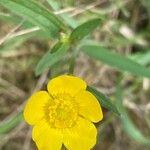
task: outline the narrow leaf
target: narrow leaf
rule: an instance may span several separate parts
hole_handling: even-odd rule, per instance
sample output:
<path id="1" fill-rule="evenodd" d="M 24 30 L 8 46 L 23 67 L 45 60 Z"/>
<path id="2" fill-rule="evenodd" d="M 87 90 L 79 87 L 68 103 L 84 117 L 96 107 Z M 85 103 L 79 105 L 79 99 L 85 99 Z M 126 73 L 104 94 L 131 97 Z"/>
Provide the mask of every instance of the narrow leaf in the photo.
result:
<path id="1" fill-rule="evenodd" d="M 54 14 L 50 12 L 45 8 L 37 3 L 33 0 L 0 0 L 0 4 L 4 5 L 7 8 L 18 15 L 22 16 L 26 19 L 33 23 L 33 24 L 38 26 L 46 32 L 52 37 L 56 37 L 59 32 L 64 29 L 64 25 L 63 24 Z"/>
<path id="2" fill-rule="evenodd" d="M 6 122 L 0 123 L 0 134 L 5 134 L 11 130 L 13 128 L 19 124 L 23 119 L 23 117 L 22 113 L 23 112 L 19 113 L 8 120 Z"/>
<path id="3" fill-rule="evenodd" d="M 58 1 L 52 0 L 47 0 L 48 4 L 56 11 L 60 9 L 61 7 L 60 3 Z"/>
<path id="4" fill-rule="evenodd" d="M 117 114 L 117 115 L 121 115 L 120 114 L 118 110 L 115 105 L 111 102 L 111 100 L 102 93 L 94 88 L 89 86 L 88 87 L 88 91 L 89 91 L 95 95 L 95 96 L 99 101 L 102 106 L 107 109 Z"/>
<path id="5" fill-rule="evenodd" d="M 140 64 L 145 65 L 146 65 L 150 64 L 150 50 L 146 51 L 148 52 L 142 53 L 138 53 L 133 55 L 129 55 L 128 57 L 133 60 Z"/>
<path id="6" fill-rule="evenodd" d="M 72 17 L 66 13 L 62 13 L 64 14 L 58 14 L 66 23 L 68 25 L 72 28 L 76 28 L 78 25 L 77 21 Z M 59 11 L 61 8 L 61 6 L 59 2 L 54 0 L 47 0 L 47 1 L 54 11 Z"/>
<path id="7" fill-rule="evenodd" d="M 115 67 L 120 70 L 124 71 L 128 71 L 129 72 L 139 76 L 148 77 L 150 78 L 150 69 L 145 67 L 145 66 L 139 64 L 130 59 L 115 53 L 111 52 L 103 47 L 95 45 L 86 45 L 81 47 L 81 50 L 92 58 L 99 60 L 111 66 Z"/>
<path id="8" fill-rule="evenodd" d="M 129 136 L 131 138 L 141 144 L 150 144 L 150 138 L 144 136 L 141 132 L 136 126 L 129 116 L 127 111 L 123 105 L 123 101 L 122 103 L 123 99 L 122 96 L 123 96 L 121 87 L 120 86 L 119 84 L 117 87 L 116 93 L 117 105 L 119 109 L 120 114 L 121 112 L 121 117 L 120 117 L 124 130 Z"/>
<path id="9" fill-rule="evenodd" d="M 20 46 L 20 45 L 26 41 L 26 40 L 30 38 L 30 36 L 26 36 L 24 35 L 20 37 L 15 37 L 9 40 L 3 44 L 2 45 L 0 48 L 0 53 L 4 51 L 12 50 L 16 49 L 16 47 Z"/>
<path id="10" fill-rule="evenodd" d="M 68 43 L 57 43 L 52 50 L 52 53 L 48 52 L 42 57 L 37 66 L 35 71 L 36 75 L 40 75 L 43 71 L 49 67 L 50 67 L 60 60 L 64 55 L 68 49 L 69 47 Z"/>
<path id="11" fill-rule="evenodd" d="M 74 29 L 70 36 L 70 39 L 72 42 L 81 40 L 82 39 L 90 33 L 97 27 L 100 25 L 101 19 L 97 18 L 99 19 L 93 19 L 84 23 L 80 25 Z"/>

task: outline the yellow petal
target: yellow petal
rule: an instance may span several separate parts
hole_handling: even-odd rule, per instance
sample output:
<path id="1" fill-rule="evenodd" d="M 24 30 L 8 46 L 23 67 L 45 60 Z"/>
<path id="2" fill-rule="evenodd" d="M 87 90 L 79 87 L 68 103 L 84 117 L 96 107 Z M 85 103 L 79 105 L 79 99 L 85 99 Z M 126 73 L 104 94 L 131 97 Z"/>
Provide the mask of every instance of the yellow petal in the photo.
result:
<path id="1" fill-rule="evenodd" d="M 63 131 L 63 142 L 65 146 L 68 150 L 90 150 L 96 143 L 97 131 L 93 123 L 89 122 L 89 121 L 82 118 L 79 118 L 77 123 L 73 128 L 67 129 Z"/>
<path id="2" fill-rule="evenodd" d="M 49 124 L 46 121 L 42 120 L 39 124 L 35 125 L 32 132 L 32 138 L 35 142 L 38 148 L 38 150 L 61 150 L 62 144 L 62 135 L 60 131 L 60 130 L 54 128 L 50 128 Z"/>
<path id="3" fill-rule="evenodd" d="M 93 122 L 100 122 L 98 121 L 102 120 L 103 116 L 102 110 L 100 105 L 98 101 L 95 96 L 91 93 L 87 91 L 82 91 L 76 94 L 78 95 L 75 96 L 75 100 L 78 102 L 79 108 L 79 114 L 84 117 Z"/>
<path id="4" fill-rule="evenodd" d="M 37 122 L 43 118 L 45 114 L 43 113 L 45 113 L 44 110 L 45 105 L 47 104 L 50 99 L 50 97 L 48 93 L 49 92 L 44 91 L 40 91 L 35 93 L 28 99 L 28 100 L 24 110 L 24 117 L 27 122 L 32 125 L 36 124 Z"/>
<path id="5" fill-rule="evenodd" d="M 86 88 L 86 83 L 81 79 L 77 77 L 68 75 L 61 75 L 63 76 L 59 76 L 49 81 L 47 88 L 48 88 L 49 94 L 50 92 L 53 96 L 54 95 L 58 93 L 69 93 L 70 95 L 74 95 L 81 90 L 87 89 Z"/>

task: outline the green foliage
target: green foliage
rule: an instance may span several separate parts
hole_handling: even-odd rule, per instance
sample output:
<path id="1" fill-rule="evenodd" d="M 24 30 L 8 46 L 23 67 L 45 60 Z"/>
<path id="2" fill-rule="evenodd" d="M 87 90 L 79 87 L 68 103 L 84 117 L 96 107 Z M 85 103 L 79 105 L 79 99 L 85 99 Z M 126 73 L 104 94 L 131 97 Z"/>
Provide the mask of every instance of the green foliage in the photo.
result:
<path id="1" fill-rule="evenodd" d="M 129 59 L 125 57 L 111 52 L 105 48 L 100 46 L 94 45 L 86 45 L 81 47 L 82 51 L 88 55 L 92 58 L 99 60 L 111 66 L 115 67 L 120 70 L 125 71 L 127 71 L 134 74 L 139 76 L 148 77 L 150 78 L 150 69 L 147 68 Z"/>
<path id="2" fill-rule="evenodd" d="M 63 19 L 66 23 L 66 24 L 72 28 L 78 27 L 77 26 L 78 24 L 76 20 L 67 14 L 65 13 L 63 14 L 58 15 L 62 18 L 62 21 Z M 57 10 L 61 9 L 61 7 L 58 2 L 57 2 L 54 0 L 47 0 L 48 4 L 52 7 L 54 11 L 59 11 Z"/>
<path id="3" fill-rule="evenodd" d="M 139 53 L 129 56 L 129 58 L 135 61 L 140 64 L 145 65 L 145 66 L 150 64 L 150 50 L 146 51 L 148 52 L 143 53 Z"/>
<path id="4" fill-rule="evenodd" d="M 150 15 L 150 1 L 148 0 L 143 0 L 141 1 L 146 8 L 147 6 L 148 13 L 149 11 L 149 17 Z"/>
<path id="5" fill-rule="evenodd" d="M 93 19 L 82 24 L 75 28 L 72 32 L 70 36 L 70 41 L 72 42 L 76 42 L 81 40 L 90 33 L 97 27 L 100 25 L 101 21 L 101 19 L 97 18 L 95 19 Z"/>
<path id="6" fill-rule="evenodd" d="M 55 10 L 59 10 L 60 7 L 59 3 L 58 3 L 54 0 L 47 0 L 47 1 L 51 7 Z"/>
<path id="7" fill-rule="evenodd" d="M 30 36 L 23 36 L 21 37 L 16 37 L 9 40 L 5 43 L 5 45 L 0 47 L 0 53 L 2 51 L 13 50 L 14 49 L 26 41 L 29 37 Z"/>
<path id="8" fill-rule="evenodd" d="M 13 116 L 5 122 L 0 123 L 0 134 L 5 134 L 10 131 L 10 130 L 16 126 L 23 120 L 23 116 L 22 113 L 18 113 L 17 115 Z"/>
<path id="9" fill-rule="evenodd" d="M 39 75 L 49 67 L 50 67 L 56 63 L 56 62 L 60 61 L 60 60 L 66 53 L 69 47 L 68 43 L 66 43 L 58 42 L 54 47 L 53 49 L 52 47 L 52 52 L 50 52 L 48 51 L 41 59 L 37 65 L 35 72 L 37 76 L 38 75 Z"/>
<path id="10" fill-rule="evenodd" d="M 92 87 L 88 86 L 88 91 L 92 92 L 96 97 L 99 101 L 102 106 L 107 109 L 115 113 L 119 116 L 120 116 L 120 112 L 119 112 L 117 107 L 113 104 L 109 98 L 104 95 L 104 94 Z"/>
<path id="11" fill-rule="evenodd" d="M 122 89 L 120 85 L 118 85 L 116 91 L 117 106 L 119 110 L 119 111 L 121 114 L 121 119 L 120 117 L 124 130 L 130 137 L 131 138 L 141 144 L 150 144 L 150 138 L 144 136 L 141 132 L 136 126 L 129 116 L 128 112 L 127 111 L 123 105 L 123 96 Z"/>
<path id="12" fill-rule="evenodd" d="M 36 25 L 42 29 L 52 38 L 57 37 L 60 31 L 64 31 L 65 27 L 63 23 L 63 22 L 60 21 L 54 14 L 50 12 L 42 6 L 37 3 L 33 0 L 11 0 L 7 1 L 5 0 L 1 0 L 0 3 L 10 10 L 18 15 L 20 15 L 31 22 L 35 25 Z"/>

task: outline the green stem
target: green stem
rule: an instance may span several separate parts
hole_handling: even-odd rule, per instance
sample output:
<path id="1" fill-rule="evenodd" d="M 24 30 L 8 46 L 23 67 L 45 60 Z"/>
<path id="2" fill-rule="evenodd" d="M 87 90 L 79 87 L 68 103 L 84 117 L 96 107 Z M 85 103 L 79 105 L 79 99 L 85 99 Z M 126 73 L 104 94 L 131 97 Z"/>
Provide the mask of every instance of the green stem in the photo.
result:
<path id="1" fill-rule="evenodd" d="M 73 50 L 71 59 L 70 60 L 69 69 L 68 74 L 73 75 L 74 74 L 74 70 L 76 61 L 76 58 L 78 54 L 78 50 Z"/>

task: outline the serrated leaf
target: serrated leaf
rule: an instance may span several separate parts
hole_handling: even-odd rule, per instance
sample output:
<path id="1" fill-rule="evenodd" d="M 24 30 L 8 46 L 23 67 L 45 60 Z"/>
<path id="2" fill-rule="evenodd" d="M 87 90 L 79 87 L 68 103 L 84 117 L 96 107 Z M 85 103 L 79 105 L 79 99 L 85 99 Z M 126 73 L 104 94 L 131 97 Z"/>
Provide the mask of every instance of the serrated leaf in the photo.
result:
<path id="1" fill-rule="evenodd" d="M 10 130 L 16 126 L 23 120 L 23 116 L 22 112 L 20 113 L 19 111 L 19 113 L 11 118 L 4 122 L 0 123 L 0 134 L 5 134 L 10 131 Z"/>
<path id="2" fill-rule="evenodd" d="M 61 59 L 64 55 L 68 49 L 69 47 L 68 43 L 63 43 L 59 42 L 61 43 L 58 42 L 54 47 L 52 50 L 53 53 L 48 52 L 42 57 L 37 66 L 35 72 L 36 75 L 39 75 L 45 70 L 49 67 L 50 67 L 60 60 L 61 60 Z"/>
<path id="3" fill-rule="evenodd" d="M 73 42 L 78 41 L 82 39 L 90 33 L 97 27 L 100 25 L 101 19 L 97 18 L 98 19 L 93 19 L 82 24 L 75 28 L 72 32 L 70 36 L 70 41 Z"/>
<path id="4" fill-rule="evenodd" d="M 84 45 L 86 46 L 82 46 L 81 49 L 83 52 L 90 56 L 90 57 L 103 62 L 111 66 L 115 67 L 120 70 L 123 71 L 127 71 L 131 73 L 139 76 L 148 77 L 150 78 L 150 69 L 145 67 L 145 66 L 139 64 L 130 59 L 115 53 L 111 52 L 105 48 L 100 46 L 94 45 Z"/>
<path id="5" fill-rule="evenodd" d="M 120 114 L 118 110 L 115 105 L 111 102 L 111 100 L 102 93 L 94 88 L 89 86 L 88 86 L 87 90 L 94 94 L 96 98 L 97 98 L 102 106 L 107 109 L 117 114 L 117 115 L 121 115 Z"/>
<path id="6" fill-rule="evenodd" d="M 10 10 L 18 15 L 22 16 L 26 19 L 33 23 L 33 24 L 38 26 L 46 32 L 49 36 L 54 38 L 55 37 L 57 36 L 59 32 L 65 28 L 63 24 L 54 14 L 50 12 L 45 8 L 40 5 L 33 0 L 0 0 L 0 4 L 1 4 Z"/>

